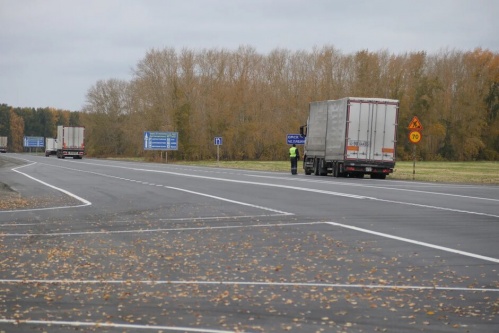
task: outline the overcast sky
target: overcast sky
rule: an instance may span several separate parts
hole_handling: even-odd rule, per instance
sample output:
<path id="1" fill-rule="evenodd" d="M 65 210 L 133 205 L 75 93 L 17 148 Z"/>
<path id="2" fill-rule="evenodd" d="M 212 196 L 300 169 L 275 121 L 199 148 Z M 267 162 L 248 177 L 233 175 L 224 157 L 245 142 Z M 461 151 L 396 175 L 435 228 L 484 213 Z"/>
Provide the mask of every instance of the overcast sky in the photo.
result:
<path id="1" fill-rule="evenodd" d="M 333 46 L 346 55 L 364 49 L 371 51 L 387 50 L 397 55 L 413 51 L 426 51 L 431 54 L 444 50 L 470 51 L 478 47 L 499 53 L 499 0 L 343 0 L 177 0 L 0 0 L 0 102 L 15 107 L 51 107 L 76 111 L 83 107 L 87 90 L 100 80 L 117 79 L 131 80 L 132 70 L 149 50 L 167 48 L 199 50 L 206 49 L 222 49 L 235 50 L 240 46 L 253 46 L 258 53 L 265 54 L 277 48 L 283 49 L 312 51 L 314 47 Z"/>

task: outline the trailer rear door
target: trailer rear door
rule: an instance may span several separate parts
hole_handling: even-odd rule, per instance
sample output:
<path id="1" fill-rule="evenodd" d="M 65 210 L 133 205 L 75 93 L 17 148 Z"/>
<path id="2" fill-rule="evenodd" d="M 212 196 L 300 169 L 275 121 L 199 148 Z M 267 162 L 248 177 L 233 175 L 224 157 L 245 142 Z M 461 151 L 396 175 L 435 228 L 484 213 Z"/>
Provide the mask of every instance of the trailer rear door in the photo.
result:
<path id="1" fill-rule="evenodd" d="M 398 105 L 398 101 L 394 100 L 374 99 L 366 100 L 350 100 L 348 108 L 348 117 L 347 134 L 348 144 L 346 148 L 346 157 L 350 160 L 362 160 L 378 162 L 393 162 L 395 159 L 395 149 Z"/>

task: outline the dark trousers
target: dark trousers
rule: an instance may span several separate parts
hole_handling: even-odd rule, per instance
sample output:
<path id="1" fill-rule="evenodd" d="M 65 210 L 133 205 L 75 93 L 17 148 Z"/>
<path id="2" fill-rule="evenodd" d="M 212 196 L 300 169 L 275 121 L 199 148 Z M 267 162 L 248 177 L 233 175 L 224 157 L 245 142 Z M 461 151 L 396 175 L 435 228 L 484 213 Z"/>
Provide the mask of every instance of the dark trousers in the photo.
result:
<path id="1" fill-rule="evenodd" d="M 297 157 L 292 157 L 290 158 L 291 166 L 291 174 L 297 174 Z"/>

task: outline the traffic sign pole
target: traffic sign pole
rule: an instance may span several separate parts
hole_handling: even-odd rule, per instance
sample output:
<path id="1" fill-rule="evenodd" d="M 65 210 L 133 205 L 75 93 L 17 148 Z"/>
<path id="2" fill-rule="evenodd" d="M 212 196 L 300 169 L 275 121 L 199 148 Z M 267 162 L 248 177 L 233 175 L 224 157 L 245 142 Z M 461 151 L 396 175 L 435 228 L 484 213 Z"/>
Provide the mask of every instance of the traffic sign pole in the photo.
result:
<path id="1" fill-rule="evenodd" d="M 222 137 L 215 137 L 214 139 L 214 143 L 217 147 L 217 165 L 219 168 L 219 150 L 220 144 L 221 146 L 223 141 Z"/>
<path id="2" fill-rule="evenodd" d="M 409 141 L 413 143 L 413 180 L 415 180 L 416 156 L 416 145 L 421 141 L 422 137 L 421 130 L 422 132 L 423 128 L 422 124 L 418 118 L 417 116 L 414 116 L 410 122 L 408 128 L 410 130 L 409 137 Z"/>

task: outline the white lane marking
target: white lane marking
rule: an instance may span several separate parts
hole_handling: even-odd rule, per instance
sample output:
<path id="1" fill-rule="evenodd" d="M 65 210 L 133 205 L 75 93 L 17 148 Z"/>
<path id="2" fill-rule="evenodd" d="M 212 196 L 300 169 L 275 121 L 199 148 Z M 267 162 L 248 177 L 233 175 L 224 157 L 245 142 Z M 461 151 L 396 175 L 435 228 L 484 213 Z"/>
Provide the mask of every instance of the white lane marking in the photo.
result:
<path id="1" fill-rule="evenodd" d="M 263 186 L 282 188 L 302 191 L 332 195 L 352 198 L 359 199 L 364 199 L 369 197 L 345 193 L 299 187 L 286 185 L 274 184 L 258 182 L 229 179 L 188 174 L 180 173 L 176 172 L 159 170 L 139 168 L 134 168 L 122 166 L 110 165 L 106 165 L 94 163 L 84 162 L 78 162 L 78 164 L 82 164 L 93 165 L 104 167 L 124 169 L 128 170 L 137 171 L 156 173 L 168 174 L 178 176 L 211 180 L 244 184 Z M 72 170 L 82 172 L 92 173 L 104 176 L 113 177 L 119 179 L 123 179 L 120 177 L 112 176 L 104 174 L 77 169 L 67 167 L 59 166 L 48 164 L 48 165 Z"/>
<path id="2" fill-rule="evenodd" d="M 283 188 L 332 195 L 355 198 L 358 199 L 369 199 L 384 202 L 418 206 L 417 204 L 406 202 L 402 202 L 385 200 L 372 197 L 361 196 L 337 192 L 321 190 L 284 185 L 273 184 L 238 180 L 227 179 L 195 175 L 184 174 L 175 172 L 154 170 L 149 169 L 122 167 L 124 166 L 105 165 L 94 163 L 85 163 L 91 165 L 128 169 L 136 171 L 155 172 L 189 177 L 223 181 L 228 182 L 243 183 L 247 184 Z M 426 208 L 437 209 L 455 212 L 468 214 L 495 217 L 499 217 L 498 215 L 469 211 L 426 205 L 419 205 Z M 473 199 L 495 201 L 499 201 L 495 199 L 474 197 L 440 193 L 414 190 L 406 190 L 409 191 L 418 192 L 428 194 L 447 195 L 455 197 L 469 198 Z M 382 188 L 386 187 L 366 186 L 364 187 Z M 77 170 L 83 172 L 87 172 L 89 171 Z M 114 177 L 103 174 L 103 176 Z M 350 184 L 353 186 L 362 186 L 360 185 L 356 185 Z M 403 190 L 394 188 L 393 190 Z M 393 188 L 385 188 L 389 190 Z"/>
<path id="3" fill-rule="evenodd" d="M 242 202 L 224 198 L 199 192 L 183 189 L 174 187 L 166 186 L 165 187 L 165 188 L 174 189 L 172 190 L 182 191 L 184 192 L 207 197 L 219 200 L 237 204 L 254 208 L 256 208 L 269 211 L 287 216 L 294 215 L 293 213 L 290 213 L 277 210 L 265 207 L 247 203 Z"/>
<path id="4" fill-rule="evenodd" d="M 9 224 L 0 224 L 0 227 L 9 226 L 32 226 L 37 225 L 39 224 L 29 223 L 21 223 L 17 224 L 15 223 L 11 223 Z"/>
<path id="5" fill-rule="evenodd" d="M 18 170 L 19 169 L 38 163 L 34 162 L 29 164 L 14 168 L 11 170 L 40 183 L 46 186 L 54 189 L 74 198 L 79 201 L 83 203 L 82 205 L 66 206 L 51 207 L 43 208 L 28 209 L 8 210 L 1 210 L 0 213 L 13 212 L 39 211 L 44 210 L 63 209 L 68 208 L 72 208 L 88 206 L 92 204 L 91 202 L 76 195 L 68 191 L 63 189 L 47 183 L 29 175 Z"/>
<path id="6" fill-rule="evenodd" d="M 455 194 L 438 192 L 409 189 L 396 188 L 388 186 L 377 186 L 362 184 L 348 183 L 337 181 L 333 182 L 329 181 L 308 179 L 292 178 L 302 182 L 308 182 L 326 184 L 331 185 L 335 185 L 355 187 L 369 188 L 380 189 L 386 189 L 396 191 L 414 192 L 419 193 L 446 196 L 463 198 L 490 201 L 499 202 L 499 199 L 479 197 L 464 195 Z M 246 176 L 275 179 L 275 177 L 256 175 L 247 174 Z M 455 188 L 455 186 L 452 187 Z"/>
<path id="7" fill-rule="evenodd" d="M 105 322 L 92 322 L 70 321 L 41 320 L 24 319 L 0 319 L 0 323 L 4 323 L 17 325 L 24 324 L 31 324 L 53 326 L 61 326 L 82 327 L 105 328 L 127 328 L 137 330 L 152 330 L 159 331 L 163 330 L 167 331 L 190 332 L 223 333 L 234 333 L 240 331 L 232 331 L 201 328 L 195 328 L 170 326 L 150 325 L 126 324 L 122 324 Z"/>
<path id="8" fill-rule="evenodd" d="M 138 171 L 152 172 L 176 175 L 187 177 L 199 178 L 229 182 L 243 183 L 248 184 L 266 186 L 283 188 L 333 195 L 348 197 L 359 199 L 368 199 L 410 205 L 418 205 L 407 202 L 403 202 L 391 201 L 369 197 L 348 194 L 344 193 L 311 189 L 291 186 L 256 182 L 244 181 L 219 178 L 185 174 L 174 172 L 156 170 L 139 168 L 134 168 L 112 165 L 106 165 L 97 163 L 79 162 L 84 164 L 115 168 L 119 168 Z M 499 201 L 495 199 L 475 197 L 441 193 L 393 188 L 354 184 L 347 184 L 350 186 L 359 186 L 397 190 L 411 191 L 429 194 L 446 195 L 467 198 L 482 200 Z M 493 217 L 499 217 L 498 215 L 489 214 L 477 212 L 454 209 L 435 206 L 421 205 L 421 207 L 450 211 L 454 212 Z M 86 172 L 98 174 L 98 173 L 75 169 L 61 166 L 56 166 L 59 167 L 82 172 Z M 120 177 L 116 177 L 104 174 L 99 175 L 121 179 Z"/>
<path id="9" fill-rule="evenodd" d="M 218 281 L 186 280 L 93 280 L 50 279 L 0 279 L 0 284 L 59 284 L 63 285 L 82 284 L 88 284 L 92 285 L 103 284 L 146 285 L 224 285 L 265 286 L 274 286 L 316 288 L 319 287 L 363 289 L 382 289 L 395 291 L 402 290 L 440 290 L 444 291 L 495 292 L 499 292 L 499 288 L 462 287 L 437 286 L 439 285 L 429 286 L 405 285 L 373 284 L 352 284 L 330 283 L 325 282 L 319 283 L 297 282 L 279 282 L 257 281 L 226 281 L 222 280 Z"/>
<path id="10" fill-rule="evenodd" d="M 144 185 L 151 186 L 156 186 L 174 190 L 207 197 L 222 201 L 224 201 L 254 208 L 265 210 L 287 216 L 295 215 L 292 213 L 286 212 L 262 206 L 255 205 L 243 202 L 233 200 L 221 197 L 208 194 L 170 186 L 164 185 L 159 185 L 152 183 L 145 182 L 136 180 L 130 180 L 132 181 L 140 183 Z M 106 174 L 90 171 L 81 170 L 59 166 L 61 168 L 67 169 L 84 173 L 88 173 L 98 175 L 104 177 L 122 180 L 124 179 L 121 177 Z"/>
<path id="11" fill-rule="evenodd" d="M 42 236 L 71 236 L 84 235 L 107 234 L 141 233 L 161 232 L 180 231 L 209 230 L 232 229 L 248 228 L 267 227 L 279 227 L 283 226 L 306 225 L 321 224 L 324 222 L 305 222 L 301 223 L 289 223 L 267 224 L 248 225 L 236 226 L 216 226 L 200 227 L 178 228 L 166 228 L 144 229 L 134 229 L 106 231 L 106 230 L 95 231 L 69 232 L 47 233 L 30 233 L 26 234 L 18 233 L 2 233 L 1 237 L 19 237 Z"/>
<path id="12" fill-rule="evenodd" d="M 269 214 L 265 215 L 244 215 L 224 216 L 202 217 L 195 217 L 189 218 L 191 217 L 183 218 L 169 218 L 171 219 L 161 218 L 157 220 L 161 221 L 190 221 L 207 220 L 211 220 L 232 219 L 250 218 L 267 217 L 271 217 L 282 216 L 282 214 Z"/>
<path id="13" fill-rule="evenodd" d="M 334 222 L 324 222 L 327 224 L 339 227 L 350 229 L 383 237 L 414 244 L 421 246 L 427 247 L 448 252 L 479 259 L 496 263 L 499 263 L 499 259 L 491 257 L 484 256 L 472 253 L 450 248 L 428 243 L 401 237 L 388 234 L 366 229 L 361 228 L 349 225 L 342 224 Z"/>
<path id="14" fill-rule="evenodd" d="M 393 203 L 397 204 L 414 206 L 434 209 L 462 213 L 476 215 L 492 217 L 499 218 L 499 215 L 477 212 L 454 209 L 436 206 L 420 204 L 412 203 L 408 202 L 404 202 L 389 200 L 374 198 L 370 198 L 373 200 L 382 202 Z"/>
<path id="15" fill-rule="evenodd" d="M 211 198 L 241 205 L 269 211 L 283 215 L 288 216 L 295 214 L 276 210 L 271 208 L 260 206 L 216 196 L 194 191 L 163 185 L 159 185 L 152 183 L 133 180 L 129 180 L 131 181 L 140 183 L 144 185 L 162 187 L 178 191 L 182 191 L 188 193 Z M 21 172 L 13 169 L 13 170 L 22 174 L 52 188 L 57 189 L 67 194 L 85 201 L 90 205 L 91 203 L 69 192 L 46 183 L 42 181 Z M 115 176 L 94 172 L 90 171 L 80 170 L 64 167 L 58 166 L 61 168 L 87 173 L 94 174 L 105 177 L 122 180 L 124 178 Z M 78 206 L 65 206 L 61 207 L 42 208 L 36 209 L 18 210 L 8 211 L 0 211 L 1 212 L 15 212 L 24 211 L 43 210 L 50 209 L 63 208 L 80 207 Z M 33 162 L 33 163 L 21 167 L 24 167 L 35 164 L 38 162 Z M 86 204 L 80 206 L 86 206 Z"/>

